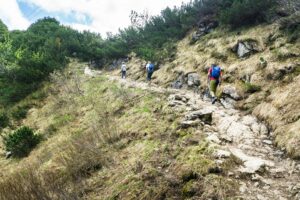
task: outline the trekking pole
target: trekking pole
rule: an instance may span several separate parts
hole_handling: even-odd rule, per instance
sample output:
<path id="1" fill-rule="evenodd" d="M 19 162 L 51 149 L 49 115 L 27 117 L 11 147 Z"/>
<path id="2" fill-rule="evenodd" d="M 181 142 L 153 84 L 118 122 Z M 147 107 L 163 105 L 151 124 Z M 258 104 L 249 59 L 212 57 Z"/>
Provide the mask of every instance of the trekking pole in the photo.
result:
<path id="1" fill-rule="evenodd" d="M 210 81 L 211 80 L 207 79 L 207 90 L 206 88 L 207 93 L 207 97 L 210 98 Z"/>

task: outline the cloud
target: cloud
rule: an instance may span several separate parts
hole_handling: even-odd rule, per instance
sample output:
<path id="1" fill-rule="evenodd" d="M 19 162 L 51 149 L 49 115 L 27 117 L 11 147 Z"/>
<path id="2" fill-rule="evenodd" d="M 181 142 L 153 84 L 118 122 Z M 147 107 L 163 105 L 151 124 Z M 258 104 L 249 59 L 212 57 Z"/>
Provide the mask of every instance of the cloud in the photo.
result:
<path id="1" fill-rule="evenodd" d="M 27 28 L 30 24 L 30 22 L 23 16 L 21 11 L 16 0 L 0 0 L 0 17 L 3 22 L 8 26 L 10 30 L 19 29 L 23 30 Z"/>
<path id="2" fill-rule="evenodd" d="M 80 26 L 99 32 L 103 35 L 107 32 L 111 32 L 115 33 L 119 30 L 117 29 L 126 27 L 130 24 L 129 15 L 131 10 L 135 10 L 141 12 L 144 10 L 148 10 L 150 14 L 154 15 L 159 14 L 162 9 L 168 6 L 179 5 L 181 4 L 182 0 L 154 0 L 150 1 L 146 0 L 122 0 L 124 1 L 116 0 L 75 0 L 50 0 L 26 0 L 27 3 L 30 3 L 42 8 L 43 9 L 48 12 L 60 12 L 65 14 L 76 13 L 77 16 L 87 16 L 91 19 L 91 23 L 87 24 L 82 24 L 85 26 Z M 79 27 L 78 23 L 75 27 Z"/>
<path id="3" fill-rule="evenodd" d="M 144 0 L 74 0 L 18 0 L 31 5 L 36 6 L 48 13 L 60 13 L 63 15 L 72 16 L 74 23 L 66 22 L 71 26 L 79 30 L 86 29 L 96 32 L 100 33 L 104 36 L 108 32 L 117 33 L 119 28 L 124 28 L 130 25 L 130 18 L 129 20 L 130 11 L 133 10 L 141 12 L 147 9 L 150 15 L 155 15 L 159 14 L 161 10 L 168 6 L 172 7 L 175 5 L 180 6 L 182 1 L 189 2 L 190 0 Z"/>

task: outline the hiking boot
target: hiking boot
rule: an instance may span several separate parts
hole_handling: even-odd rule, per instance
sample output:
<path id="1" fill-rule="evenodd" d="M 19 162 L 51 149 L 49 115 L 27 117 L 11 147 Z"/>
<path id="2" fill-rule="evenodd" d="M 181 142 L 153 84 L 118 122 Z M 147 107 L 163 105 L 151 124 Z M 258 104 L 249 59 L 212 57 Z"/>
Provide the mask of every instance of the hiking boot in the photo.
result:
<path id="1" fill-rule="evenodd" d="M 215 97 L 213 97 L 212 101 L 212 105 L 213 103 L 214 105 L 217 100 L 217 98 Z"/>

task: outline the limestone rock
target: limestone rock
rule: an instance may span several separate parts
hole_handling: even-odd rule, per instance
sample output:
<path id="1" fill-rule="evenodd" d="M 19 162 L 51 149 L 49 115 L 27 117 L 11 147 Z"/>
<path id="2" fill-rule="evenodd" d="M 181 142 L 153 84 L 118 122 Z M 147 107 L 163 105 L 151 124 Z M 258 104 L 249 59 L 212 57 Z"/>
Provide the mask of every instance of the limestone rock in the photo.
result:
<path id="1" fill-rule="evenodd" d="M 181 127 L 184 128 L 194 127 L 199 125 L 200 124 L 200 120 L 193 121 L 189 120 L 190 121 L 182 121 L 181 123 Z"/>
<path id="2" fill-rule="evenodd" d="M 265 162 L 263 160 L 259 159 L 252 159 L 254 160 L 249 160 L 245 162 L 244 163 L 244 167 L 240 168 L 240 170 L 239 171 L 243 173 L 251 174 L 255 173 L 259 171 L 263 171 L 265 166 Z"/>
<path id="3" fill-rule="evenodd" d="M 228 85 L 227 85 L 223 87 L 223 92 L 222 90 L 223 95 L 227 96 L 235 100 L 240 100 L 241 98 L 241 97 L 238 93 L 235 87 Z"/>
<path id="4" fill-rule="evenodd" d="M 232 49 L 233 52 L 237 53 L 238 57 L 240 58 L 244 58 L 250 56 L 250 55 L 260 51 L 257 41 L 253 40 L 247 40 L 243 41 L 238 41 L 237 43 Z"/>
<path id="5" fill-rule="evenodd" d="M 232 154 L 228 151 L 222 150 L 218 150 L 214 153 L 214 157 L 217 158 L 229 158 L 231 155 Z"/>
<path id="6" fill-rule="evenodd" d="M 183 71 L 179 71 L 181 72 L 178 72 L 178 76 L 176 80 L 172 83 L 171 82 L 171 87 L 177 89 L 182 89 L 197 88 L 199 87 L 201 83 L 200 81 L 200 77 L 196 72 L 192 72 L 184 73 Z"/>
<path id="7" fill-rule="evenodd" d="M 85 67 L 84 72 L 85 75 L 92 77 L 96 76 L 95 75 L 89 67 Z"/>
<path id="8" fill-rule="evenodd" d="M 200 86 L 200 78 L 198 74 L 196 73 L 190 73 L 189 75 L 188 73 L 187 80 L 188 78 L 187 83 L 189 87 Z"/>
<path id="9" fill-rule="evenodd" d="M 286 173 L 288 172 L 283 168 L 274 168 L 276 169 L 272 169 L 270 170 L 271 174 L 274 178 L 284 178 Z"/>
<path id="10" fill-rule="evenodd" d="M 274 143 L 270 140 L 264 140 L 262 141 L 264 144 L 271 145 Z"/>
<path id="11" fill-rule="evenodd" d="M 221 142 L 217 135 L 211 135 L 206 138 L 206 139 L 211 142 L 215 143 L 220 144 Z"/>
<path id="12" fill-rule="evenodd" d="M 221 140 L 225 142 L 232 143 L 233 142 L 232 138 L 225 134 L 221 134 L 220 137 Z"/>
<path id="13" fill-rule="evenodd" d="M 260 158 L 256 157 L 249 156 L 245 154 L 239 149 L 231 148 L 230 150 L 233 155 L 242 161 L 243 161 L 244 165 L 243 167 L 240 167 L 239 171 L 242 173 L 249 174 L 253 174 L 257 172 L 265 170 L 265 167 L 268 166 L 274 166 L 274 163 L 270 161 L 264 160 Z"/>
<path id="14" fill-rule="evenodd" d="M 170 101 L 168 105 L 171 107 L 180 106 L 185 105 L 185 103 L 181 101 L 173 100 L 174 101 Z"/>
<path id="15" fill-rule="evenodd" d="M 195 111 L 188 114 L 187 114 L 185 118 L 188 120 L 194 120 L 199 119 L 205 123 L 207 124 L 211 124 L 212 120 L 212 111 L 208 109 L 204 109 L 196 111 Z"/>
<path id="16" fill-rule="evenodd" d="M 8 159 L 12 156 L 12 152 L 9 151 L 5 153 L 5 158 Z"/>

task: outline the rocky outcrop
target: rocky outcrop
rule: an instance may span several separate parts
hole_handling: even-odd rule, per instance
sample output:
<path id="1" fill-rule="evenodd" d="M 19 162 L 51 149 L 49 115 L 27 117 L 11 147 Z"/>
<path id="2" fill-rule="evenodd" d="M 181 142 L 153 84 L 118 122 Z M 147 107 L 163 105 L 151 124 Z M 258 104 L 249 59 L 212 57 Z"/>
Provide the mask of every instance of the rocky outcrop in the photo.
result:
<path id="1" fill-rule="evenodd" d="M 183 72 L 180 72 L 177 79 L 171 84 L 171 87 L 177 89 L 189 89 L 187 88 L 193 89 L 198 88 L 201 84 L 200 77 L 196 72 L 192 72 L 184 74 Z"/>
<path id="2" fill-rule="evenodd" d="M 262 172 L 264 171 L 266 166 L 272 167 L 274 164 L 273 162 L 264 160 L 256 157 L 252 157 L 245 154 L 239 149 L 232 148 L 230 151 L 232 154 L 243 162 L 243 166 L 240 167 L 238 171 L 245 174 L 253 174 L 257 172 Z"/>
<path id="3" fill-rule="evenodd" d="M 196 73 L 191 73 L 187 75 L 187 85 L 190 87 L 195 87 L 200 86 L 200 78 L 198 74 Z"/>
<path id="4" fill-rule="evenodd" d="M 211 32 L 214 28 L 218 27 L 219 24 L 218 21 L 214 20 L 213 17 L 214 16 L 208 16 L 202 19 L 202 20 L 198 22 L 198 28 L 196 32 L 192 35 L 191 43 L 194 43 L 202 37 L 207 34 Z"/>
<path id="5" fill-rule="evenodd" d="M 236 100 L 236 101 L 241 99 L 241 97 L 238 93 L 237 89 L 234 87 L 229 85 L 225 85 L 223 88 L 223 89 L 222 93 L 224 97 L 228 97 L 232 99 Z"/>
<path id="6" fill-rule="evenodd" d="M 232 51 L 237 54 L 238 57 L 241 58 L 249 57 L 249 56 L 258 52 L 262 50 L 260 49 L 257 41 L 253 40 L 246 40 L 244 41 L 238 41 L 236 45 L 232 48 Z"/>
<path id="7" fill-rule="evenodd" d="M 208 109 L 200 109 L 202 110 L 195 111 L 187 114 L 185 117 L 187 120 L 200 120 L 207 124 L 211 124 L 212 120 L 212 110 Z"/>

